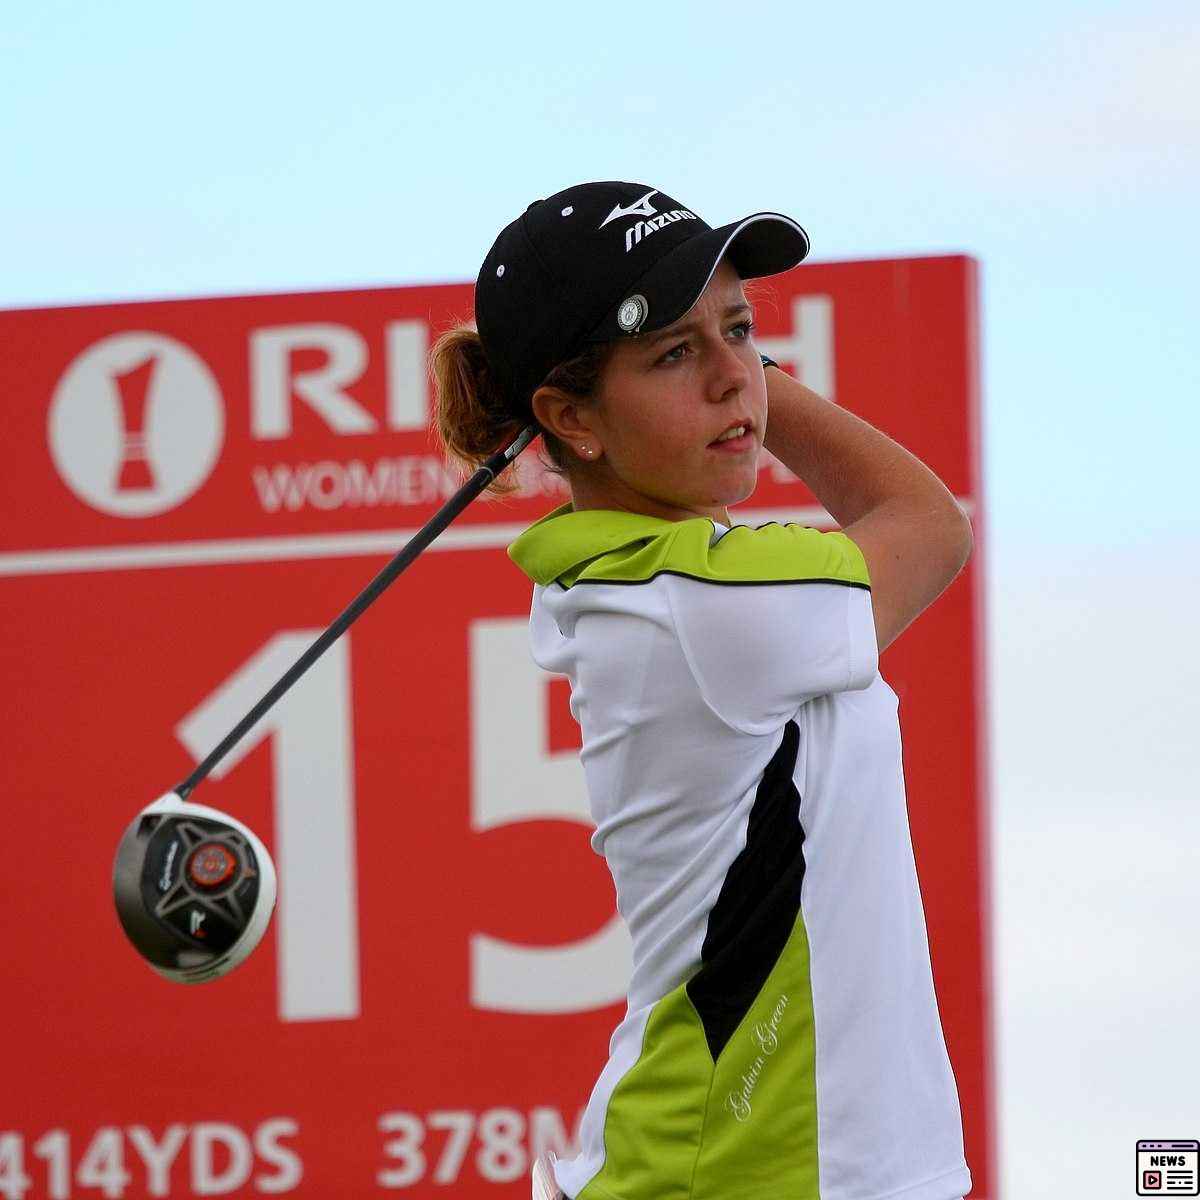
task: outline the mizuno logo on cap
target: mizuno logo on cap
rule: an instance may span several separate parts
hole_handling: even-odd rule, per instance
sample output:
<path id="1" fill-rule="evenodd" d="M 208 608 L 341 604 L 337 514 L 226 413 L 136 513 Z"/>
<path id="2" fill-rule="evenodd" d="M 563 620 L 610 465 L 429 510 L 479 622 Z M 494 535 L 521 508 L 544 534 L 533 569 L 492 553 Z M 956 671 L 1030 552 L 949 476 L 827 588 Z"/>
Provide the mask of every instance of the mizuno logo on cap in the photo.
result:
<path id="1" fill-rule="evenodd" d="M 625 230 L 625 249 L 627 253 L 645 237 L 670 224 L 680 220 L 697 220 L 696 215 L 687 209 L 675 209 L 658 215 L 647 221 L 639 220 Z"/>
<path id="2" fill-rule="evenodd" d="M 643 217 L 648 217 L 653 215 L 658 211 L 650 201 L 651 196 L 657 194 L 657 190 L 651 190 L 629 207 L 623 207 L 618 203 L 598 228 L 601 229 L 613 220 L 623 217 L 635 215 Z"/>

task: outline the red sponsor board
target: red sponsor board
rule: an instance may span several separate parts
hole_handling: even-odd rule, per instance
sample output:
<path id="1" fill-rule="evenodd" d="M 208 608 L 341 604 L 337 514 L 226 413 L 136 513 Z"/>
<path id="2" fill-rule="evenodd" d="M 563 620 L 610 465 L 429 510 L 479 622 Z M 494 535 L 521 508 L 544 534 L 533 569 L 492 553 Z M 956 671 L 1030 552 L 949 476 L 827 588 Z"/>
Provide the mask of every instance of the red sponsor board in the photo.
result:
<path id="1" fill-rule="evenodd" d="M 154 976 L 123 939 L 111 901 L 112 852 L 136 811 L 181 781 L 462 481 L 433 448 L 425 354 L 438 331 L 472 313 L 469 285 L 0 311 L 0 373 L 8 444 L 0 534 L 8 855 L 0 879 L 6 915 L 6 1060 L 0 1100 L 0 1196 L 385 1195 L 527 1196 L 530 1157 L 545 1146 L 566 1152 L 622 1009 L 628 949 L 604 863 L 589 850 L 584 780 L 565 679 L 540 672 L 528 655 L 529 582 L 504 554 L 515 534 L 565 497 L 538 465 L 539 442 L 517 461 L 524 492 L 507 503 L 474 502 L 240 742 L 192 797 L 247 822 L 271 848 L 280 872 L 280 903 L 264 944 L 228 978 L 188 988 Z M 807 265 L 756 286 L 760 347 L 823 394 L 861 415 L 922 457 L 974 518 L 977 553 L 945 595 L 884 654 L 880 669 L 899 696 L 910 816 L 945 1036 L 959 1089 L 974 1196 L 994 1195 L 992 1057 L 975 263 L 955 256 Z M 734 511 L 737 520 L 794 519 L 829 524 L 807 487 L 765 454 L 757 493 Z"/>

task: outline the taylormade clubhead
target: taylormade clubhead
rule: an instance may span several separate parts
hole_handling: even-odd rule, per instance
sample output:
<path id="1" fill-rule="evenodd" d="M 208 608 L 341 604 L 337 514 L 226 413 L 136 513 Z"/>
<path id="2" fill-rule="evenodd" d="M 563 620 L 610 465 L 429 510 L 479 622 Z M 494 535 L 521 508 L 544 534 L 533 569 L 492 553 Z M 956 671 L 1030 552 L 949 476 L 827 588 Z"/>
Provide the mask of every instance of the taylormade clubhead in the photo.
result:
<path id="1" fill-rule="evenodd" d="M 157 973 L 176 982 L 199 983 L 225 975 L 245 959 L 263 938 L 275 905 L 277 892 L 275 867 L 265 846 L 249 828 L 221 811 L 182 800 L 170 791 L 142 810 L 129 826 L 119 843 L 114 864 L 114 893 L 118 916 L 129 940 Z"/>

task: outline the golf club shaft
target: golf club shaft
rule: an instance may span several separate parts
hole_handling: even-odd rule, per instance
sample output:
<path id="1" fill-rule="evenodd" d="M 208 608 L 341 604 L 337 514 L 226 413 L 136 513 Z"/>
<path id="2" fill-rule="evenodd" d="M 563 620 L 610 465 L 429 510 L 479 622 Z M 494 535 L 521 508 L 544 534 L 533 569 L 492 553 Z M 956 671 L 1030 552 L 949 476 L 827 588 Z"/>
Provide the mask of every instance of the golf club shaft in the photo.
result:
<path id="1" fill-rule="evenodd" d="M 193 789 L 205 778 L 221 759 L 379 595 L 455 518 L 483 489 L 527 447 L 540 430 L 535 424 L 525 427 L 508 447 L 495 453 L 482 464 L 471 478 L 405 545 L 360 594 L 314 642 L 219 744 L 173 792 L 185 801 Z"/>

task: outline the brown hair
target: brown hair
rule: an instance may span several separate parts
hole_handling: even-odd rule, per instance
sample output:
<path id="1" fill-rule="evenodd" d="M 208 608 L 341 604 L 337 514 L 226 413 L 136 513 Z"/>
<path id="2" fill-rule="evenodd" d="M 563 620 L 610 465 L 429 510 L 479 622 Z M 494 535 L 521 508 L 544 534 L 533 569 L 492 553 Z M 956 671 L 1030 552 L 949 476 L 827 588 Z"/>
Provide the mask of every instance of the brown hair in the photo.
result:
<path id="1" fill-rule="evenodd" d="M 471 323 L 460 323 L 440 334 L 428 355 L 436 389 L 433 429 L 443 454 L 458 467 L 465 481 L 489 456 L 510 443 L 524 427 L 537 419 L 520 417 L 508 406 L 490 371 L 479 334 Z M 616 342 L 591 343 L 577 356 L 554 367 L 540 386 L 554 386 L 577 397 L 582 407 L 596 402 L 600 381 Z M 569 457 L 562 443 L 553 433 L 542 429 L 542 442 L 552 462 L 541 460 L 546 471 L 567 478 Z M 514 464 L 490 482 L 480 495 L 498 498 L 508 497 L 522 486 Z M 758 279 L 743 281 L 744 293 L 752 304 L 768 303 L 774 307 L 775 297 L 771 286 Z"/>
<path id="2" fill-rule="evenodd" d="M 523 418 L 514 413 L 501 393 L 488 364 L 478 332 L 471 324 L 460 324 L 443 332 L 436 340 L 429 355 L 436 390 L 434 430 L 443 453 L 458 466 L 464 479 L 472 475 L 487 458 L 510 443 L 527 424 L 538 424 L 535 417 Z M 555 386 L 576 396 L 584 406 L 595 400 L 600 379 L 615 342 L 591 343 L 582 353 L 552 369 L 540 386 Z M 546 470 L 563 477 L 567 475 L 567 457 L 561 441 L 550 432 L 542 429 L 542 440 L 551 462 L 542 461 Z M 506 498 L 521 487 L 514 464 L 489 483 L 481 495 Z"/>

